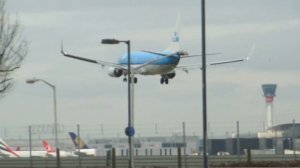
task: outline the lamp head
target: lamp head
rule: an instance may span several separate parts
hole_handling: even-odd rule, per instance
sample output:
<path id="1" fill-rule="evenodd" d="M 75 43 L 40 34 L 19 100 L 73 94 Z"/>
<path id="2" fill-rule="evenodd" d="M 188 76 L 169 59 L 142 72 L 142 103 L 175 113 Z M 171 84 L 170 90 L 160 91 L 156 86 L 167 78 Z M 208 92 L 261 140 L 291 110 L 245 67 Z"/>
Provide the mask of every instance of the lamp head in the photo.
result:
<path id="1" fill-rule="evenodd" d="M 101 43 L 104 44 L 118 44 L 121 42 L 119 40 L 113 39 L 102 39 Z"/>
<path id="2" fill-rule="evenodd" d="M 32 79 L 28 79 L 27 78 L 26 83 L 31 84 L 32 84 L 36 82 L 40 80 L 36 78 L 30 78 Z"/>

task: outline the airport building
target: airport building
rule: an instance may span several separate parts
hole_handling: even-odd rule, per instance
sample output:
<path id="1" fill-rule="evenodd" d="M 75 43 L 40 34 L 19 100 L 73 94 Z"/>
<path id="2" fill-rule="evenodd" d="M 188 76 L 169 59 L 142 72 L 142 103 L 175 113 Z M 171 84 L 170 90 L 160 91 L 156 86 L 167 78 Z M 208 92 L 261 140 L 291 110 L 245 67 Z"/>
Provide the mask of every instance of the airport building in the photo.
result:
<path id="1" fill-rule="evenodd" d="M 182 154 L 184 153 L 188 155 L 197 154 L 199 145 L 199 136 L 188 136 L 184 137 L 174 135 L 176 136 L 165 136 L 143 137 L 134 137 L 134 151 L 135 155 L 177 155 L 177 149 L 179 146 L 182 150 Z M 98 155 L 105 155 L 107 150 L 108 152 L 111 148 L 115 148 L 116 152 L 116 155 L 123 156 L 128 155 L 128 138 L 111 138 L 109 139 L 91 139 L 88 143 L 92 148 L 96 148 L 98 152 Z"/>
<path id="2" fill-rule="evenodd" d="M 296 152 L 300 150 L 300 135 L 299 130 L 297 133 L 293 130 L 300 129 L 300 124 L 298 123 L 296 124 L 284 124 L 275 126 L 271 128 L 265 132 L 257 133 L 257 137 L 245 137 L 241 136 L 240 138 L 236 137 L 227 138 L 223 139 L 208 139 L 208 153 L 211 155 L 217 155 L 221 152 L 225 152 L 231 155 L 237 155 L 239 150 L 239 152 L 242 155 L 246 153 L 246 149 L 251 149 L 252 154 L 280 154 L 278 155 L 287 154 L 291 154 L 291 151 L 295 148 Z"/>
<path id="3" fill-rule="evenodd" d="M 245 154 L 245 149 L 251 149 L 253 154 L 292 154 L 295 147 L 295 152 L 298 152 L 300 149 L 300 130 L 300 123 L 290 123 L 275 125 L 273 120 L 274 116 L 274 109 L 273 104 L 277 86 L 276 84 L 263 84 L 262 86 L 263 96 L 265 97 L 266 109 L 266 122 L 267 124 L 264 132 L 259 132 L 251 137 L 247 136 L 243 136 L 237 137 L 235 134 L 233 137 L 224 139 L 208 139 L 208 150 L 209 154 L 213 155 L 217 155 L 221 151 L 231 154 L 235 155 L 239 153 L 241 154 Z"/>
<path id="4" fill-rule="evenodd" d="M 209 155 L 237 155 L 239 152 L 242 156 L 246 153 L 246 149 L 251 149 L 252 154 L 276 154 L 280 155 L 285 154 L 292 154 L 295 146 L 296 152 L 300 150 L 300 131 L 300 123 L 292 123 L 290 124 L 284 124 L 272 126 L 264 132 L 259 132 L 255 134 L 248 134 L 236 136 L 236 134 L 226 138 L 222 138 L 208 139 L 207 146 L 207 151 Z M 179 135 L 174 135 L 172 136 L 164 136 L 142 137 L 135 137 L 134 150 L 135 155 L 177 155 L 177 148 L 181 146 L 182 154 L 191 155 L 200 155 L 203 147 L 202 139 L 197 136 L 188 136 L 184 137 Z M 116 148 L 116 154 L 120 156 L 124 156 L 128 155 L 128 138 L 111 138 L 107 139 L 103 138 L 101 139 L 90 139 L 88 142 L 89 146 L 98 150 L 97 155 L 106 155 L 106 152 L 112 148 Z"/>

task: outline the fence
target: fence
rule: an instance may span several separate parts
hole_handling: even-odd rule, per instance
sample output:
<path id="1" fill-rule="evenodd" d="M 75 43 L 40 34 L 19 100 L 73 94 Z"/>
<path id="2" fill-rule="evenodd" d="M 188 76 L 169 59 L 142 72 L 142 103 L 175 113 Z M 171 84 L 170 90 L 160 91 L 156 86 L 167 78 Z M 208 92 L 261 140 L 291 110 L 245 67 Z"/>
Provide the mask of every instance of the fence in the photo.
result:
<path id="1" fill-rule="evenodd" d="M 135 124 L 136 137 L 164 136 L 181 135 L 183 134 L 183 123 L 173 123 L 151 123 Z M 100 123 L 96 125 L 80 125 L 80 134 L 83 139 L 104 138 L 108 138 L 125 137 L 124 130 L 127 125 L 125 124 L 102 124 Z M 224 123 L 208 123 L 208 138 L 225 137 L 229 137 L 236 133 L 236 122 L 230 123 L 222 122 Z M 28 139 L 29 135 L 29 126 L 20 126 L 18 127 L 0 127 L 0 137 L 4 139 Z M 35 125 L 31 125 L 31 133 L 33 139 L 50 139 L 54 138 L 54 124 L 37 124 Z M 251 135 L 255 134 L 259 131 L 263 131 L 263 122 L 253 122 L 249 121 L 248 123 L 240 123 L 240 133 L 244 135 Z M 190 136 L 202 136 L 202 123 L 186 122 L 185 125 L 185 135 Z M 77 125 L 70 125 L 58 124 L 58 134 L 59 138 L 69 138 L 67 133 L 71 131 L 76 132 L 77 130 Z"/>
<path id="2" fill-rule="evenodd" d="M 151 168 L 157 167 L 168 168 L 176 168 L 180 167 L 185 168 L 196 168 L 203 166 L 202 163 L 203 158 L 200 156 L 186 156 L 186 158 L 180 158 L 182 162 L 179 162 L 177 156 L 139 156 L 134 158 L 134 166 L 138 168 L 142 168 L 146 167 Z M 23 158 L 7 158 L 5 159 L 0 159 L 0 168 L 46 168 L 56 167 L 56 158 L 33 158 L 32 160 Z M 81 157 L 81 159 L 75 158 L 62 158 L 60 168 L 74 168 L 76 167 L 81 168 L 96 168 L 113 167 L 113 163 L 108 163 L 107 157 Z M 290 161 L 294 160 L 294 156 L 280 155 L 252 155 L 252 161 Z M 214 164 L 223 163 L 238 162 L 239 157 L 235 156 L 209 156 L 208 159 L 209 164 L 214 163 Z M 115 167 L 122 168 L 128 167 L 128 157 L 116 157 Z M 246 161 L 248 157 L 242 156 L 240 161 Z"/>

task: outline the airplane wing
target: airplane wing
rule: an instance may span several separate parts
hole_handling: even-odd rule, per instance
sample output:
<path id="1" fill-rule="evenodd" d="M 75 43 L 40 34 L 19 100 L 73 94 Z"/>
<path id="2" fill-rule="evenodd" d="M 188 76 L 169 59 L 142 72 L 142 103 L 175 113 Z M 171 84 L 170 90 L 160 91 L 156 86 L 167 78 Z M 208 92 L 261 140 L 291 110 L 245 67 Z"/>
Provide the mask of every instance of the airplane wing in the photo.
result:
<path id="1" fill-rule="evenodd" d="M 255 44 L 253 44 L 249 53 L 247 57 L 245 58 L 239 59 L 235 59 L 222 61 L 212 62 L 208 63 L 208 65 L 218 65 L 232 63 L 240 62 L 249 60 L 253 53 L 255 48 Z M 187 73 L 188 73 L 189 70 L 194 69 L 202 69 L 202 64 L 199 63 L 199 64 L 182 65 L 176 67 L 176 69 L 178 69 L 182 70 Z"/>
<path id="2" fill-rule="evenodd" d="M 128 69 L 123 66 L 122 66 L 118 64 L 113 63 L 99 60 L 95 60 L 82 57 L 73 55 L 71 54 L 66 53 L 63 49 L 63 45 L 61 43 L 61 53 L 63 56 L 88 62 L 92 63 L 99 64 L 103 67 L 112 67 L 116 68 L 121 69 L 124 71 L 128 71 Z M 161 59 L 154 59 L 156 60 L 152 60 L 144 64 L 139 66 L 132 69 L 133 72 L 137 71 L 141 68 L 159 60 Z M 143 51 L 145 52 L 160 55 L 168 57 L 168 56 L 172 56 L 178 53 L 165 54 L 152 52 L 148 51 Z"/>
<path id="3" fill-rule="evenodd" d="M 61 47 L 61 53 L 63 56 L 71 58 L 76 59 L 83 61 L 84 61 L 97 64 L 101 65 L 103 67 L 112 67 L 125 70 L 126 71 L 128 70 L 122 66 L 121 65 L 110 62 L 103 61 L 99 60 L 95 60 L 82 57 L 73 55 L 71 54 L 66 53 L 63 49 L 63 47 Z"/>
<path id="4" fill-rule="evenodd" d="M 214 62 L 208 63 L 208 65 L 217 65 L 230 63 L 241 62 L 247 60 L 249 60 L 249 57 L 248 57 L 244 59 L 237 59 L 224 61 Z"/>
<path id="5" fill-rule="evenodd" d="M 182 53 L 178 52 L 169 54 L 165 54 L 159 53 L 148 51 L 142 51 L 145 52 L 154 54 L 161 55 L 166 57 L 170 57 L 174 55 L 175 54 L 179 54 L 181 58 L 194 57 L 199 56 L 203 56 L 201 55 L 187 55 L 183 53 L 185 52 L 180 52 Z M 134 68 L 133 70 L 134 72 L 137 71 L 142 68 L 146 66 L 162 59 L 165 59 L 163 58 L 158 58 L 160 59 L 155 59 L 145 63 L 139 66 Z M 211 53 L 209 54 L 206 55 L 213 55 L 218 54 L 220 53 Z M 215 64 L 219 63 L 217 62 L 215 63 L 213 64 Z M 219 64 L 221 64 L 220 61 Z"/>
<path id="6" fill-rule="evenodd" d="M 196 69 L 202 69 L 202 64 L 198 63 L 200 64 L 195 64 L 183 65 L 177 66 L 176 69 L 182 70 L 187 73 L 188 73 L 189 70 Z M 251 57 L 247 57 L 243 59 L 236 59 L 221 61 L 207 63 L 207 65 L 218 65 L 232 63 L 240 62 L 249 60 L 250 58 Z"/>

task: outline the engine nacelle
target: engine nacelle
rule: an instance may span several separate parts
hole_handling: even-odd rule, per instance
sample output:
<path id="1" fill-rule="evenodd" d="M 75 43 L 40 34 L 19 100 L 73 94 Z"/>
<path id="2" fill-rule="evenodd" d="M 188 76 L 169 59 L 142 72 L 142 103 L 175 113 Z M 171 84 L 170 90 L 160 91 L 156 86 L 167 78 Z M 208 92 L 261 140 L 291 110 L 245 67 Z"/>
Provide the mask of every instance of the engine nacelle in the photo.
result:
<path id="1" fill-rule="evenodd" d="M 186 51 L 182 51 L 184 50 L 180 51 L 177 53 L 180 55 L 188 55 L 188 52 Z"/>
<path id="2" fill-rule="evenodd" d="M 109 76 L 114 77 L 119 77 L 123 75 L 123 70 L 122 69 L 114 68 L 109 68 L 108 71 Z"/>
<path id="3" fill-rule="evenodd" d="M 176 75 L 176 73 L 174 72 L 170 72 L 172 73 L 164 74 L 170 79 L 171 79 L 175 77 Z"/>

